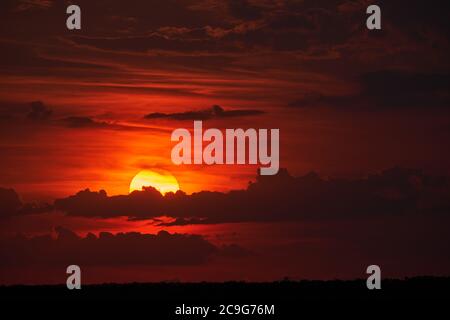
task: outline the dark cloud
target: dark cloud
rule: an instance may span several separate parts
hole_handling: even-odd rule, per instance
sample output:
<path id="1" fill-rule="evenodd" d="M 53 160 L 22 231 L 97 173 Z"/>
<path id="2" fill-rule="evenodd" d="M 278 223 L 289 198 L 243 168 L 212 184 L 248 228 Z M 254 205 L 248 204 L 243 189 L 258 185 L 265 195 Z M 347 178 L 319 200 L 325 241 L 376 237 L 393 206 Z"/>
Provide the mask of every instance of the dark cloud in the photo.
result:
<path id="1" fill-rule="evenodd" d="M 172 221 L 168 222 L 159 222 L 158 223 L 159 219 L 154 219 L 155 222 L 158 222 L 157 225 L 160 226 L 168 227 L 173 226 L 182 226 L 196 224 L 202 224 L 208 221 L 207 220 L 206 218 L 177 218 Z"/>
<path id="2" fill-rule="evenodd" d="M 174 194 L 170 193 L 163 196 L 153 188 L 146 188 L 143 192 L 136 191 L 128 195 L 114 196 L 108 197 L 105 191 L 95 192 L 88 190 L 81 191 L 75 195 L 54 201 L 55 208 L 69 215 L 92 217 L 108 217 L 127 216 L 132 219 L 150 219 L 165 215 L 173 217 L 175 221 L 159 223 L 163 226 L 253 221 L 257 222 L 280 221 L 325 220 L 356 218 L 364 218 L 370 216 L 388 216 L 424 214 L 445 214 L 450 212 L 450 179 L 446 177 L 435 177 L 426 175 L 418 170 L 394 168 L 365 178 L 352 180 L 348 179 L 322 179 L 314 172 L 298 178 L 290 176 L 286 170 L 281 170 L 276 176 L 258 176 L 256 182 L 250 184 L 246 190 L 233 191 L 226 193 L 205 191 L 188 195 L 180 191 Z"/>
<path id="3" fill-rule="evenodd" d="M 7 219 L 16 216 L 20 215 L 37 214 L 50 212 L 53 208 L 53 206 L 49 204 L 45 203 L 23 203 L 15 190 L 11 189 L 1 188 L 0 186 L 0 219 Z"/>
<path id="4" fill-rule="evenodd" d="M 28 113 L 27 118 L 33 120 L 39 121 L 44 120 L 46 120 L 50 118 L 52 114 L 52 110 L 47 107 L 42 101 L 33 101 L 35 102 L 31 102 L 31 111 Z"/>
<path id="5" fill-rule="evenodd" d="M 133 6 L 128 6 L 122 1 L 113 0 L 108 4 L 109 15 L 104 15 L 103 5 L 92 1 L 80 1 L 76 3 L 84 9 L 86 21 L 96 21 L 76 34 L 68 35 L 65 28 L 56 27 L 61 25 L 60 12 L 65 9 L 64 3 L 56 2 L 45 10 L 35 10 L 36 19 L 30 19 L 26 12 L 12 14 L 10 9 L 1 10 L 0 16 L 6 25 L 11 23 L 19 28 L 4 28 L 2 39 L 35 39 L 37 34 L 42 39 L 65 39 L 64 46 L 69 43 L 77 49 L 81 46 L 109 50 L 127 52 L 131 51 L 145 53 L 153 51 L 164 52 L 181 56 L 187 54 L 200 53 L 204 55 L 219 54 L 228 55 L 232 53 L 234 58 L 227 62 L 230 67 L 250 52 L 285 51 L 300 51 L 306 54 L 327 50 L 338 52 L 364 33 L 365 10 L 368 4 L 364 1 L 265 1 L 261 2 L 244 0 L 222 1 L 196 1 L 190 2 L 168 1 L 164 2 L 136 0 Z M 444 46 L 448 41 L 435 39 L 448 39 L 449 28 L 446 14 L 449 4 L 444 0 L 438 1 L 440 9 L 419 0 L 405 2 L 399 1 L 383 1 L 379 3 L 383 11 L 383 34 L 400 34 L 414 43 L 420 42 L 432 44 L 431 51 L 444 51 L 449 49 Z M 36 61 L 35 53 L 49 51 L 47 46 L 40 47 L 34 40 L 31 45 L 28 41 L 9 43 L 2 53 L 2 61 L 9 65 L 8 57 L 28 66 L 44 63 L 46 68 L 61 67 L 61 63 L 74 63 L 73 59 L 60 59 Z M 358 40 L 358 52 L 374 50 L 369 44 Z M 9 49 L 13 46 L 26 46 L 26 50 L 19 55 Z M 47 21 L 38 28 L 32 28 L 34 21 Z M 389 42 L 382 49 L 388 57 L 392 50 L 385 50 Z M 201 57 L 204 64 L 209 58 Z M 223 64 L 216 62 L 216 68 Z M 52 45 L 61 46 L 60 42 Z"/>
<path id="6" fill-rule="evenodd" d="M 216 99 L 231 97 L 243 99 L 279 101 L 282 95 L 284 105 L 304 93 L 306 81 L 328 102 L 349 104 L 340 97 L 329 96 L 329 91 L 319 79 L 335 79 L 335 85 L 341 87 L 356 73 L 381 68 L 400 68 L 418 73 L 425 69 L 435 73 L 441 66 L 444 74 L 448 68 L 448 26 L 446 14 L 449 3 L 438 1 L 441 11 L 421 1 L 383 1 L 379 3 L 383 11 L 383 31 L 369 33 L 364 25 L 367 1 L 217 1 L 213 0 L 188 2 L 170 1 L 163 2 L 136 0 L 133 6 L 128 6 L 122 1 L 112 0 L 108 6 L 109 14 L 104 16 L 103 5 L 90 1 L 78 2 L 85 12 L 84 19 L 87 27 L 76 33 L 69 33 L 61 24 L 60 14 L 65 8 L 63 2 L 56 2 L 46 10 L 33 10 L 33 20 L 25 12 L 13 13 L 10 9 L 0 11 L 0 18 L 8 28 L 2 28 L 0 62 L 7 75 L 34 75 L 59 77 L 62 85 L 65 79 L 88 82 L 91 87 L 135 93 L 157 94 L 161 92 L 172 95 L 212 96 Z M 238 74 L 237 79 L 260 78 L 254 89 L 261 93 L 256 96 L 242 90 L 229 91 L 188 89 L 184 85 L 177 88 L 170 79 L 176 72 L 192 72 L 192 79 L 205 77 L 205 73 L 226 78 Z M 158 70 L 162 67 L 169 86 L 149 87 L 147 79 L 138 77 L 131 70 Z M 111 85 L 110 79 L 129 79 L 132 85 L 102 86 L 103 81 Z M 273 79 L 287 83 L 284 87 L 266 90 Z M 410 99 L 400 98 L 402 104 L 408 100 L 418 103 L 426 98 L 411 95 Z M 253 82 L 236 81 L 229 84 L 237 88 Z M 316 104 L 302 98 L 291 105 Z M 318 77 L 305 80 L 301 74 L 310 72 Z M 34 24 L 41 21 L 40 28 L 33 28 Z M 9 116 L 0 115 L 0 119 L 9 119 Z M 364 100 L 352 101 L 358 103 Z"/>
<path id="7" fill-rule="evenodd" d="M 67 126 L 73 128 L 104 128 L 108 126 L 108 124 L 109 123 L 96 121 L 89 117 L 79 116 L 73 116 L 62 119 L 62 122 Z"/>
<path id="8" fill-rule="evenodd" d="M 376 107 L 385 108 L 394 107 L 421 107 L 425 108 L 436 107 L 450 107 L 450 95 L 448 90 L 450 87 L 450 74 L 446 73 L 422 73 L 406 72 L 391 70 L 383 70 L 362 75 L 361 80 L 363 87 L 362 97 L 367 99 L 369 103 L 373 102 Z"/>
<path id="9" fill-rule="evenodd" d="M 76 129 L 105 129 L 109 130 L 130 131 L 140 131 L 159 132 L 163 132 L 167 134 L 168 130 L 159 128 L 144 127 L 137 126 L 130 124 L 123 124 L 117 123 L 113 121 L 102 121 L 86 116 L 71 116 L 62 119 L 58 121 L 58 124 L 69 128 Z"/>
<path id="10" fill-rule="evenodd" d="M 162 216 L 164 198 L 156 189 L 148 187 L 141 192 L 133 192 L 128 195 L 123 195 L 108 197 L 105 191 L 93 192 L 88 189 L 81 191 L 74 195 L 66 198 L 55 200 L 55 209 L 66 212 L 70 215 L 76 215 L 92 217 L 102 217 L 104 218 L 116 216 L 127 216 L 126 210 L 132 213 L 128 216 L 136 218 L 144 216 L 148 213 L 150 217 Z"/>
<path id="11" fill-rule="evenodd" d="M 41 101 L 34 101 L 29 103 L 18 103 L 4 102 L 0 102 L 0 119 L 9 120 L 19 122 L 26 119 L 31 121 L 42 122 L 51 118 L 53 111 Z"/>
<path id="12" fill-rule="evenodd" d="M 361 18 L 361 12 L 365 12 L 364 6 L 360 5 L 360 12 L 339 12 L 340 2 L 323 3 L 319 5 L 315 3 L 300 3 L 296 5 L 290 2 L 270 3 L 261 3 L 244 0 L 234 0 L 232 1 L 221 1 L 203 6 L 203 10 L 193 10 L 184 17 L 188 20 L 183 23 L 169 24 L 169 19 L 154 29 L 144 28 L 140 29 L 153 31 L 135 35 L 96 37 L 76 36 L 72 37 L 75 43 L 102 49 L 109 50 L 144 52 L 155 50 L 174 52 L 181 54 L 197 52 L 224 54 L 237 54 L 251 50 L 261 51 L 274 50 L 284 51 L 297 50 L 305 50 L 320 45 L 343 44 L 353 36 L 352 28 Z M 201 25 L 188 18 L 200 13 L 209 22 Z M 184 31 L 173 33 L 161 32 L 162 31 L 172 30 Z M 217 20 L 218 15 L 222 20 Z M 181 11 L 184 6 L 180 5 Z"/>
<path id="13" fill-rule="evenodd" d="M 358 83 L 361 89 L 359 93 L 354 95 L 330 96 L 318 93 L 310 93 L 299 99 L 290 103 L 289 106 L 294 107 L 311 107 L 324 106 L 342 108 L 348 108 L 354 110 L 380 110 L 404 108 L 446 108 L 450 107 L 450 96 L 448 89 L 450 86 L 450 74 L 446 73 L 419 73 L 396 70 L 383 70 L 362 74 L 359 78 Z"/>
<path id="14" fill-rule="evenodd" d="M 263 114 L 265 112 L 258 110 L 253 110 L 247 109 L 226 111 L 221 106 L 215 105 L 209 109 L 197 111 L 190 111 L 178 113 L 173 113 L 169 114 L 163 113 L 151 113 L 145 116 L 146 119 L 162 119 L 185 120 L 203 120 L 223 118 L 230 118 L 248 116 Z"/>
<path id="15" fill-rule="evenodd" d="M 64 117 L 55 117 L 53 110 L 41 101 L 35 101 L 28 103 L 20 103 L 0 102 L 0 122 L 3 124 L 0 128 L 0 132 L 13 135 L 18 129 L 22 132 L 30 132 L 40 130 L 45 126 L 61 126 L 74 129 L 104 129 L 113 130 L 136 131 L 165 132 L 164 133 L 170 132 L 168 130 L 159 128 L 145 127 L 128 124 L 123 124 L 112 121 L 104 121 L 98 120 L 89 116 L 76 115 Z M 14 127 L 16 131 L 12 130 Z"/>
<path id="16" fill-rule="evenodd" d="M 3 239 L 0 243 L 0 267 L 8 267 L 32 265 L 67 266 L 74 263 L 81 266 L 94 265 L 120 266 L 129 265 L 195 265 L 205 263 L 212 255 L 221 254 L 221 248 L 215 246 L 199 235 L 171 234 L 162 230 L 157 234 L 143 234 L 135 232 L 113 234 L 106 232 L 101 232 L 98 237 L 90 233 L 84 239 L 68 229 L 59 227 L 55 229 L 57 235 L 55 239 L 49 235 L 39 236 L 28 238 L 19 236 Z M 229 256 L 238 256 L 245 251 L 239 247 L 229 246 L 224 248 L 224 255 Z"/>
<path id="17" fill-rule="evenodd" d="M 17 193 L 12 189 L 10 189 L 0 188 L 0 219 L 8 218 L 14 215 L 17 211 L 22 205 L 22 203 Z"/>
<path id="18" fill-rule="evenodd" d="M 47 106 L 43 101 L 33 101 L 28 104 L 22 103 L 0 103 L 0 119 L 7 120 L 9 125 L 19 125 L 17 124 L 27 125 L 31 123 L 41 125 L 61 125 L 72 128 L 118 128 L 119 126 L 105 122 L 98 121 L 86 116 L 71 116 L 60 119 L 52 119 L 53 114 L 53 110 Z"/>
<path id="19" fill-rule="evenodd" d="M 413 38 L 418 40 L 427 42 L 432 41 L 427 35 L 427 30 L 432 30 L 446 36 L 448 40 L 450 34 L 450 27 L 446 13 L 450 10 L 450 3 L 445 0 L 435 0 L 431 6 L 428 2 L 417 0 L 404 2 L 400 1 L 392 1 L 384 0 L 380 4 L 383 9 L 383 17 Z M 407 13 L 405 12 L 405 8 L 407 8 Z"/>

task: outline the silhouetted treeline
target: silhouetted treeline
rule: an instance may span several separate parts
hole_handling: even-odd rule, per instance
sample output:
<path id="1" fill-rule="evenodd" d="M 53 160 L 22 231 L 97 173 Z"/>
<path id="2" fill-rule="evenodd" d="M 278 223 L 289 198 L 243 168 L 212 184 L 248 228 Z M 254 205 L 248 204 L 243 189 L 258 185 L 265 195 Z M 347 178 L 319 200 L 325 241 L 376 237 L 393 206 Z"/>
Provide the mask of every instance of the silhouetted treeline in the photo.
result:
<path id="1" fill-rule="evenodd" d="M 275 315 L 222 316 L 210 313 L 206 319 L 260 319 L 294 319 L 308 311 L 313 312 L 317 315 L 331 315 L 353 313 L 359 314 L 358 307 L 363 307 L 372 314 L 382 314 L 379 308 L 386 304 L 396 308 L 401 313 L 426 302 L 438 303 L 445 307 L 449 300 L 450 277 L 417 277 L 403 280 L 383 279 L 381 290 L 367 290 L 365 280 L 339 281 L 282 281 L 267 283 L 230 282 L 218 283 L 184 283 L 174 282 L 84 285 L 81 290 L 68 290 L 65 285 L 25 286 L 0 286 L 0 297 L 3 304 L 19 310 L 24 306 L 31 308 L 27 312 L 42 308 L 50 310 L 60 308 L 83 314 L 86 306 L 103 316 L 108 312 L 116 316 L 119 312 L 131 314 L 144 312 L 148 315 L 145 319 L 201 319 L 201 316 L 180 316 L 175 314 L 176 307 L 183 304 L 187 306 L 209 306 L 218 310 L 220 304 L 241 304 L 274 305 Z"/>

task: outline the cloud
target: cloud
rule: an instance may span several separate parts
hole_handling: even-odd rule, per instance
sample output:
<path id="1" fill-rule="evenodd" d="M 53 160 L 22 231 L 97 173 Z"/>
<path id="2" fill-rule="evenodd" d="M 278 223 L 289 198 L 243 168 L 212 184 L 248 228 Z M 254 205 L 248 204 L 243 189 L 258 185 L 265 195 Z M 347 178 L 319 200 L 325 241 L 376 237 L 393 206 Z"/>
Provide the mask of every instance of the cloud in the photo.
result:
<path id="1" fill-rule="evenodd" d="M 62 119 L 62 122 L 67 126 L 71 128 L 103 128 L 108 126 L 108 124 L 109 123 L 96 121 L 89 117 L 79 116 L 72 116 Z"/>
<path id="2" fill-rule="evenodd" d="M 1 189 L 1 216 L 6 219 L 15 215 L 38 214 L 57 210 L 71 216 L 77 216 L 93 218 L 127 217 L 132 220 L 154 219 L 155 225 L 164 227 L 189 225 L 246 222 L 262 222 L 355 219 L 362 219 L 372 216 L 391 216 L 424 214 L 443 215 L 450 211 L 450 178 L 445 176 L 429 176 L 419 170 L 394 168 L 364 178 L 356 179 L 324 179 L 314 173 L 299 177 L 293 177 L 284 169 L 274 176 L 260 176 L 245 190 L 232 191 L 227 193 L 204 191 L 188 195 L 181 191 L 162 195 L 152 187 L 126 195 L 109 196 L 102 190 L 97 192 L 86 189 L 66 198 L 56 199 L 53 204 L 22 203 L 14 189 Z M 169 216 L 172 220 L 158 220 L 162 216 Z"/>
<path id="3" fill-rule="evenodd" d="M 49 107 L 42 101 L 34 101 L 27 103 L 22 103 L 0 102 L 0 119 L 9 120 L 8 123 L 13 125 L 22 124 L 26 125 L 33 124 L 49 124 L 53 114 L 53 110 Z"/>
<path id="4" fill-rule="evenodd" d="M 8 189 L 0 187 L 0 219 L 8 219 L 20 215 L 36 214 L 45 213 L 49 212 L 53 210 L 53 206 L 49 204 L 45 203 L 23 203 L 17 193 L 14 189 Z"/>
<path id="5" fill-rule="evenodd" d="M 27 118 L 33 120 L 39 121 L 44 120 L 46 120 L 50 118 L 52 114 L 52 110 L 45 105 L 42 101 L 35 101 L 30 103 L 31 107 L 31 111 L 28 113 Z"/>
<path id="6" fill-rule="evenodd" d="M 0 119 L 6 121 L 8 125 L 16 126 L 17 125 L 27 126 L 31 124 L 36 125 L 49 125 L 53 126 L 58 125 L 62 125 L 71 128 L 101 128 L 113 126 L 105 122 L 100 122 L 92 119 L 92 118 L 84 116 L 70 116 L 60 119 L 53 119 L 53 110 L 47 106 L 43 101 L 34 101 L 29 103 L 5 103 L 0 104 Z"/>
<path id="7" fill-rule="evenodd" d="M 10 189 L 0 188 L 0 219 L 3 219 L 12 217 L 22 205 L 22 203 L 17 193 L 12 189 Z"/>
<path id="8" fill-rule="evenodd" d="M 123 124 L 110 121 L 103 121 L 97 120 L 91 117 L 85 116 L 70 116 L 65 118 L 60 119 L 58 123 L 66 127 L 74 129 L 106 129 L 110 130 L 139 131 L 164 132 L 168 131 L 160 128 L 144 127 L 131 124 Z"/>
<path id="9" fill-rule="evenodd" d="M 445 13 L 449 3 L 438 1 L 443 10 L 437 10 L 421 1 L 409 1 L 407 13 L 401 3 L 383 3 L 383 32 L 369 33 L 363 24 L 367 1 L 261 1 L 196 1 L 173 6 L 170 2 L 163 4 L 152 1 L 139 1 L 124 14 L 120 1 L 112 0 L 110 4 L 110 14 L 105 16 L 101 5 L 95 2 L 83 1 L 80 5 L 98 20 L 96 26 L 75 35 L 66 33 L 58 17 L 63 5 L 56 2 L 46 10 L 34 10 L 37 19 L 44 21 L 39 28 L 33 28 L 26 11 L 12 15 L 10 10 L 0 10 L 0 18 L 7 24 L 21 27 L 2 30 L 0 60 L 6 71 L 5 85 L 12 88 L 18 80 L 25 89 L 29 83 L 33 88 L 37 77 L 46 77 L 43 89 L 51 97 L 56 97 L 53 90 L 66 90 L 68 82 L 76 84 L 70 90 L 107 90 L 113 93 L 124 91 L 137 96 L 145 92 L 150 95 L 206 96 L 216 101 L 229 98 L 286 105 L 307 91 L 317 90 L 320 95 L 328 97 L 337 88 L 348 87 L 348 76 L 382 67 L 399 68 L 403 70 L 436 72 L 442 66 L 446 66 L 448 51 L 448 25 Z M 217 79 L 229 79 L 226 91 L 218 85 Z M 141 76 L 151 72 L 156 83 L 150 88 L 148 78 Z M 327 100 L 337 98 L 338 103 L 342 100 L 332 94 Z M 149 9 L 152 13 L 152 19 L 148 19 Z M 298 101 L 295 105 L 303 105 L 304 101 Z M 200 79 L 198 86 L 191 85 Z M 21 32 L 25 27 L 29 32 Z"/>
<path id="10" fill-rule="evenodd" d="M 0 246 L 0 267 L 8 267 L 32 265 L 66 266 L 75 263 L 82 266 L 95 265 L 117 266 L 134 265 L 194 265 L 203 264 L 215 254 L 220 254 L 221 248 L 215 246 L 199 235 L 171 234 L 165 231 L 161 231 L 157 234 L 143 234 L 135 232 L 113 234 L 106 232 L 101 232 L 98 237 L 90 233 L 84 238 L 65 228 L 60 227 L 56 229 L 56 239 L 49 235 L 37 236 L 29 238 L 19 236 L 3 239 Z M 232 246 L 224 248 L 224 255 L 229 256 L 237 256 L 245 250 L 239 247 Z"/>
<path id="11" fill-rule="evenodd" d="M 81 191 L 74 195 L 69 197 L 55 200 L 54 205 L 56 210 L 60 210 L 72 215 L 92 217 L 102 217 L 104 218 L 118 216 L 126 216 L 126 210 L 132 212 L 129 216 L 133 218 L 138 218 L 144 216 L 148 213 L 150 217 L 163 216 L 163 206 L 164 198 L 156 189 L 148 187 L 141 192 L 133 192 L 128 195 L 123 195 L 108 197 L 105 191 L 93 192 L 88 189 Z"/>
<path id="12" fill-rule="evenodd" d="M 209 109 L 197 111 L 190 111 L 178 113 L 173 113 L 169 114 L 163 113 L 150 113 L 143 118 L 150 119 L 161 119 L 184 120 L 207 120 L 212 119 L 231 118 L 258 115 L 265 113 L 259 110 L 253 110 L 247 109 L 226 111 L 222 107 L 218 105 L 214 105 Z"/>
<path id="13" fill-rule="evenodd" d="M 446 73 L 422 73 L 398 70 L 379 70 L 381 71 L 370 72 L 362 74 L 358 80 L 358 86 L 361 88 L 359 93 L 352 95 L 344 95 L 340 96 L 326 95 L 318 93 L 308 93 L 301 98 L 290 103 L 289 106 L 294 107 L 311 107 L 324 106 L 340 108 L 348 108 L 352 110 L 379 110 L 411 108 L 443 108 L 447 109 L 450 105 L 450 96 L 448 89 L 450 82 L 450 74 Z"/>
<path id="14" fill-rule="evenodd" d="M 60 126 L 73 129 L 102 129 L 115 130 L 134 131 L 169 132 L 169 130 L 156 127 L 135 125 L 128 123 L 125 124 L 113 121 L 101 121 L 89 116 L 79 115 L 71 115 L 64 117 L 55 117 L 53 110 L 41 101 L 35 101 L 28 103 L 22 103 L 0 102 L 0 121 L 4 126 L 0 127 L 0 131 L 4 130 L 5 133 L 13 135 L 17 130 L 30 132 L 40 130 L 45 126 L 51 126 L 55 127 Z M 13 128 L 17 129 L 14 132 Z"/>
<path id="15" fill-rule="evenodd" d="M 361 83 L 363 87 L 362 96 L 375 105 L 375 107 L 384 108 L 395 107 L 399 108 L 418 107 L 426 108 L 435 107 L 450 107 L 450 94 L 447 92 L 450 84 L 450 74 L 446 73 L 423 73 L 393 70 L 382 70 L 380 71 L 363 74 L 361 78 Z"/>
<path id="16" fill-rule="evenodd" d="M 423 214 L 445 214 L 450 212 L 450 178 L 443 176 L 428 176 L 419 170 L 394 168 L 365 178 L 355 179 L 324 179 L 313 173 L 298 177 L 293 177 L 284 169 L 274 176 L 258 176 L 256 182 L 250 184 L 246 190 L 238 190 L 225 193 L 204 191 L 188 195 L 180 191 L 163 196 L 155 189 L 150 187 L 141 192 L 136 191 L 128 195 L 108 196 L 105 191 L 94 192 L 87 189 L 69 197 L 55 200 L 54 208 L 69 215 L 77 216 L 106 218 L 111 217 L 126 216 L 132 219 L 151 219 L 163 216 L 170 216 L 175 220 L 167 222 L 159 222 L 161 226 L 247 222 L 326 220 L 354 218 L 358 219 L 373 216 L 390 216 Z"/>

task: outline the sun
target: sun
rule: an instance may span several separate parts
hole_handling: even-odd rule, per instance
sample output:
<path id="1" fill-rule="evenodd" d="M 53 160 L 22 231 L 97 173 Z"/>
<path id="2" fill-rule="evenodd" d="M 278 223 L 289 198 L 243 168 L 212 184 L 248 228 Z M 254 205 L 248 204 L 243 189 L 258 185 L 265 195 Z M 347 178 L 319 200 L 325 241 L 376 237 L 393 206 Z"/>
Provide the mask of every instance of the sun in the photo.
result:
<path id="1" fill-rule="evenodd" d="M 178 182 L 174 176 L 169 172 L 162 170 L 155 171 L 149 170 L 143 170 L 135 175 L 130 184 L 129 191 L 130 193 L 134 191 L 141 191 L 143 187 L 153 187 L 163 194 L 170 192 L 175 192 L 179 190 L 179 186 Z"/>

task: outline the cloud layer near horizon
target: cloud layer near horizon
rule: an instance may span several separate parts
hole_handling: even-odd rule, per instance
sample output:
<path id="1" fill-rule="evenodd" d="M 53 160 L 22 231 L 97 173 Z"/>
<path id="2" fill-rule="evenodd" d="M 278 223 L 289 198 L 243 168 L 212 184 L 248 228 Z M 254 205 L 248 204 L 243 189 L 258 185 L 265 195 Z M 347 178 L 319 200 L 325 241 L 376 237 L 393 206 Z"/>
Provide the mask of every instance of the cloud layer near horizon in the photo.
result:
<path id="1" fill-rule="evenodd" d="M 235 244 L 218 246 L 214 245 L 199 235 L 181 234 L 171 234 L 165 231 L 161 231 L 157 234 L 145 234 L 134 232 L 112 234 L 108 232 L 100 232 L 98 237 L 91 233 L 87 234 L 86 237 L 80 237 L 70 230 L 57 226 L 55 239 L 50 235 L 28 237 L 20 236 L 0 238 L 0 268 L 31 265 L 35 266 L 48 265 L 53 267 L 70 265 L 74 262 L 84 266 L 98 265 L 103 266 L 110 266 L 144 265 L 153 266 L 161 265 L 184 266 L 203 264 L 214 256 L 221 256 L 229 258 L 247 256 L 250 252 Z"/>
<path id="2" fill-rule="evenodd" d="M 60 211 L 70 216 L 78 216 L 94 218 L 108 218 L 125 216 L 132 220 L 153 219 L 163 216 L 169 216 L 174 220 L 158 222 L 160 226 L 168 226 L 194 224 L 210 224 L 236 222 L 298 221 L 307 220 L 329 220 L 353 218 L 362 218 L 372 216 L 391 216 L 420 214 L 435 215 L 447 214 L 450 210 L 450 179 L 446 177 L 429 176 L 418 170 L 395 168 L 365 178 L 355 179 L 324 179 L 313 173 L 294 178 L 285 170 L 274 176 L 258 176 L 256 182 L 250 184 L 246 190 L 237 190 L 226 193 L 204 191 L 188 195 L 181 191 L 162 195 L 152 187 L 146 188 L 142 191 L 135 191 L 128 195 L 109 196 L 102 190 L 97 192 L 87 189 L 71 196 L 55 200 L 53 205 L 22 204 L 14 190 L 1 189 L 2 217 L 7 218 L 16 215 L 39 213 L 51 210 Z"/>
<path id="3" fill-rule="evenodd" d="M 151 187 L 141 192 L 134 192 L 129 195 L 108 197 L 104 191 L 96 192 L 85 190 L 73 196 L 55 201 L 55 209 L 65 212 L 69 215 L 77 215 L 97 217 L 111 217 L 125 215 L 133 219 L 147 219 L 167 215 L 177 219 L 167 225 L 182 225 L 186 224 L 258 221 L 283 221 L 313 219 L 334 219 L 357 218 L 376 215 L 397 215 L 421 213 L 434 214 L 444 214 L 450 211 L 450 180 L 446 177 L 433 177 L 425 175 L 417 170 L 395 168 L 361 179 L 336 179 L 324 180 L 314 173 L 297 178 L 290 176 L 286 170 L 282 170 L 277 176 L 258 176 L 256 183 L 251 183 L 246 190 L 239 190 L 226 193 L 204 191 L 190 195 L 180 192 L 163 196 Z"/>
<path id="4" fill-rule="evenodd" d="M 238 110 L 225 110 L 217 104 L 208 109 L 196 111 L 189 111 L 177 113 L 151 113 L 145 116 L 145 119 L 160 119 L 183 120 L 201 120 L 216 119 L 231 118 L 258 115 L 265 113 L 259 110 L 244 109 Z"/>

